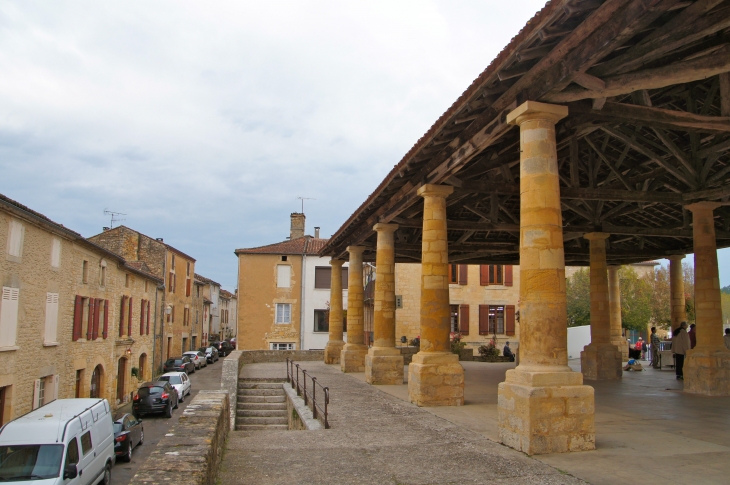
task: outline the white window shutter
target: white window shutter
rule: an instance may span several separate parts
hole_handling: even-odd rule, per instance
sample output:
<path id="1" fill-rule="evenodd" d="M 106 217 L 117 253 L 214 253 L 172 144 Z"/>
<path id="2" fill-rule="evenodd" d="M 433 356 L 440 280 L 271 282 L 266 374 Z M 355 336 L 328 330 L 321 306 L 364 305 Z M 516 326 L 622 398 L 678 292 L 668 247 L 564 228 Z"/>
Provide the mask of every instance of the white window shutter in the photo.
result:
<path id="1" fill-rule="evenodd" d="M 287 265 L 277 265 L 277 288 L 289 288 L 291 285 L 291 266 Z"/>
<path id="2" fill-rule="evenodd" d="M 34 383 L 33 403 L 32 408 L 32 409 L 36 409 L 41 406 L 40 405 L 40 391 L 41 381 L 40 379 L 36 379 Z"/>
<path id="3" fill-rule="evenodd" d="M 55 375 L 53 380 L 54 384 L 53 397 L 54 400 L 58 399 L 59 392 L 60 376 L 61 375 Z"/>
<path id="4" fill-rule="evenodd" d="M 52 241 L 51 256 L 51 265 L 56 268 L 60 267 L 61 253 L 61 241 L 55 237 Z"/>
<path id="5" fill-rule="evenodd" d="M 20 258 L 22 255 L 22 251 L 24 235 L 24 225 L 18 221 L 11 219 L 9 228 L 8 251 L 8 255 Z"/>
<path id="6" fill-rule="evenodd" d="M 52 343 L 57 343 L 58 310 L 58 293 L 47 293 L 45 329 L 44 342 L 49 344 Z"/>
<path id="7" fill-rule="evenodd" d="M 10 287 L 2 287 L 2 299 L 0 302 L 0 347 L 6 347 L 15 346 L 17 331 L 18 304 L 19 296 L 19 289 Z"/>

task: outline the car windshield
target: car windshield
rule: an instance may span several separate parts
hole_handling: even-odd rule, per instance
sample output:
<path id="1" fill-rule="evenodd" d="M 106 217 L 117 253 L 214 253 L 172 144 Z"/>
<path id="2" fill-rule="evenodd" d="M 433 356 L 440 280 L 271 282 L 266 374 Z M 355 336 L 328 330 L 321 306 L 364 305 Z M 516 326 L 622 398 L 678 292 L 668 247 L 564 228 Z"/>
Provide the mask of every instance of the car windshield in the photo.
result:
<path id="1" fill-rule="evenodd" d="M 64 445 L 54 444 L 52 445 L 24 445 L 0 446 L 0 481 L 23 481 L 59 477 L 60 468 Z"/>
<path id="2" fill-rule="evenodd" d="M 174 385 L 175 384 L 181 384 L 182 382 L 181 377 L 179 376 L 161 376 L 159 379 L 162 381 L 167 381 Z"/>
<path id="3" fill-rule="evenodd" d="M 113 429 L 114 433 L 119 433 L 121 432 L 123 427 L 121 423 L 114 422 L 113 425 Z"/>
<path id="4" fill-rule="evenodd" d="M 143 387 L 138 390 L 138 395 L 141 397 L 146 397 L 150 395 L 157 394 L 159 394 L 163 392 L 163 387 L 153 386 L 151 387 Z"/>

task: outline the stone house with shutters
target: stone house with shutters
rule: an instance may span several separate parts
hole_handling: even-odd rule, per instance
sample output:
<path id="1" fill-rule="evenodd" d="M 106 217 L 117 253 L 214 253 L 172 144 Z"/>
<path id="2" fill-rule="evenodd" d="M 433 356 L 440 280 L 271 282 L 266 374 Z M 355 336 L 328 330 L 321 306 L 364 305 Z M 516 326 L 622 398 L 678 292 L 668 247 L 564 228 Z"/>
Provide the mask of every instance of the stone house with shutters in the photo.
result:
<path id="1" fill-rule="evenodd" d="M 87 240 L 80 235 L 17 202 L 0 195 L 0 278 L 2 285 L 0 304 L 0 422 L 6 422 L 56 398 L 89 397 L 107 398 L 114 409 L 134 387 L 131 367 L 137 367 L 142 377 L 150 377 L 155 327 L 150 325 L 159 307 L 153 304 L 161 297 L 156 287 L 163 282 L 142 268 Z"/>
<path id="2" fill-rule="evenodd" d="M 211 342 L 218 341 L 221 337 L 219 336 L 220 320 L 220 297 L 221 285 L 213 280 L 196 273 L 194 276 L 196 281 L 202 285 L 202 295 L 204 299 L 205 308 L 203 314 L 203 324 L 206 341 Z"/>
<path id="3" fill-rule="evenodd" d="M 181 251 L 165 243 L 162 238 L 152 238 L 125 226 L 120 226 L 112 229 L 106 229 L 101 233 L 89 238 L 90 241 L 120 256 L 131 263 L 144 265 L 154 277 L 163 279 L 164 291 L 161 301 L 164 317 L 160 322 L 162 336 L 156 348 L 160 357 L 154 364 L 155 368 L 160 370 L 165 359 L 180 355 L 184 351 L 192 349 L 193 307 L 193 295 L 192 297 L 195 259 Z"/>
<path id="4" fill-rule="evenodd" d="M 478 347 L 487 343 L 496 336 L 496 343 L 500 352 L 508 340 L 513 351 L 519 346 L 519 266 L 507 265 L 462 265 L 454 264 L 449 266 L 449 292 L 451 312 L 451 331 L 460 333 L 468 348 L 473 349 L 476 356 Z M 420 313 L 421 264 L 396 263 L 396 337 L 405 336 L 409 341 L 419 335 Z"/>
<path id="5" fill-rule="evenodd" d="M 236 337 L 237 325 L 236 326 L 237 302 L 237 296 L 234 294 L 224 289 L 220 289 L 219 294 L 219 305 L 218 303 L 220 326 L 219 330 L 220 338 L 224 339 Z"/>

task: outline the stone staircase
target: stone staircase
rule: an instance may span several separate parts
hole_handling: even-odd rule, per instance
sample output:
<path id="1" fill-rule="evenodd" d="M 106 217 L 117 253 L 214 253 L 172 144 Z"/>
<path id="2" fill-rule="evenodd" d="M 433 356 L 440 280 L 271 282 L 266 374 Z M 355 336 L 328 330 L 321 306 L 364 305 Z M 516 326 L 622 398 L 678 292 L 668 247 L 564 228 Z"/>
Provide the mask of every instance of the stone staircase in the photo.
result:
<path id="1" fill-rule="evenodd" d="M 264 379 L 242 378 L 238 382 L 236 418 L 235 429 L 239 431 L 256 430 L 288 430 L 288 423 L 286 396 L 283 386 L 287 379 Z"/>

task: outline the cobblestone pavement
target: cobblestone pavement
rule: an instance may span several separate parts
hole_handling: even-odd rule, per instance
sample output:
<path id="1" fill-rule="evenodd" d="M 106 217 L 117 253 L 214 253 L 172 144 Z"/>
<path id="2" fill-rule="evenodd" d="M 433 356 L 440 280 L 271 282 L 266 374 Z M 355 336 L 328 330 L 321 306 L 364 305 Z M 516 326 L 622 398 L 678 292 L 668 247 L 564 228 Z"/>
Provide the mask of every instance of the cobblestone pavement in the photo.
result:
<path id="1" fill-rule="evenodd" d="M 184 410 L 201 389 L 220 390 L 220 384 L 221 370 L 223 366 L 223 358 L 218 361 L 201 369 L 190 375 L 192 386 L 191 396 L 186 396 L 184 403 L 180 403 L 178 409 L 174 410 L 172 418 L 166 418 L 161 415 L 149 415 L 142 418 L 145 435 L 144 444 L 134 449 L 132 461 L 128 463 L 118 459 L 112 471 L 111 485 L 123 485 L 129 483 L 136 472 L 152 452 L 159 441 L 178 421 Z M 116 414 L 131 412 L 131 405 L 121 409 Z"/>
<path id="2" fill-rule="evenodd" d="M 586 483 L 525 455 L 496 443 L 479 434 L 453 424 L 420 408 L 403 401 L 340 371 L 338 367 L 318 362 L 302 362 L 302 366 L 330 388 L 330 430 L 312 431 L 260 431 L 231 433 L 218 482 L 225 485 L 330 484 L 426 485 L 431 484 L 577 484 Z M 242 377 L 285 376 L 285 363 L 253 364 L 244 366 Z"/>

